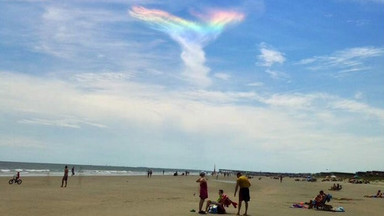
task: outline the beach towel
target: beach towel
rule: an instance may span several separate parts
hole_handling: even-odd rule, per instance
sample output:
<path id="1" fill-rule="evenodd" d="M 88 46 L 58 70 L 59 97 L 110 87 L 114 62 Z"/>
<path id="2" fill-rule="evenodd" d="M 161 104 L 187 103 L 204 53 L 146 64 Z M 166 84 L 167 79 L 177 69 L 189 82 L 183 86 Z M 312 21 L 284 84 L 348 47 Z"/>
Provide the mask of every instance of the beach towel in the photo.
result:
<path id="1" fill-rule="evenodd" d="M 303 203 L 305 202 L 299 202 L 301 203 L 296 203 L 292 204 L 291 208 L 303 208 L 308 209 L 309 206 L 305 204 Z"/>
<path id="2" fill-rule="evenodd" d="M 227 195 L 224 194 L 222 197 L 224 206 L 228 207 L 229 205 L 233 205 L 234 208 L 237 208 L 237 203 L 230 200 Z"/>
<path id="3" fill-rule="evenodd" d="M 332 211 L 339 212 L 345 212 L 344 208 L 342 207 L 338 207 L 336 208 Z"/>

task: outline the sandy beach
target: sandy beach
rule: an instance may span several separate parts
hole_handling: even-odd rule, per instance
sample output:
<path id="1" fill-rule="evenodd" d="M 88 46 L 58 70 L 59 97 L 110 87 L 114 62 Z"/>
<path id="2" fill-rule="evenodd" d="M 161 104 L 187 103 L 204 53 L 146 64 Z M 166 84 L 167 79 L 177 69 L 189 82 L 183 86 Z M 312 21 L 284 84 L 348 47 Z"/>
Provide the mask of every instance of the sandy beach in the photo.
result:
<path id="1" fill-rule="evenodd" d="M 55 215 L 112 215 L 116 216 L 125 215 L 199 215 L 189 211 L 193 209 L 198 210 L 198 185 L 195 181 L 197 176 L 180 176 L 176 177 L 170 176 L 154 176 L 150 179 L 145 176 L 87 177 L 76 176 L 69 179 L 67 188 L 60 188 L 61 177 L 24 177 L 22 185 L 9 185 L 6 177 L 0 177 L 0 215 L 34 216 Z M 255 178 L 251 179 L 251 200 L 249 206 L 249 215 L 328 215 L 333 214 L 353 216 L 360 216 L 365 215 L 376 216 L 383 215 L 384 209 L 384 199 L 363 198 L 364 194 L 373 194 L 379 189 L 384 190 L 384 184 L 355 185 L 342 182 L 343 188 L 340 192 L 327 191 L 333 183 L 327 182 L 296 182 L 292 179 L 286 178 L 282 182 L 262 176 L 262 180 Z M 321 189 L 332 194 L 334 198 L 349 198 L 349 201 L 333 199 L 330 204 L 334 206 L 343 206 L 347 212 L 341 213 L 334 213 L 304 209 L 294 209 L 289 207 L 296 202 L 307 201 L 315 196 Z M 217 200 L 217 191 L 222 188 L 231 199 L 238 200 L 233 197 L 235 177 L 221 177 L 217 180 L 208 176 L 209 199 Z M 227 211 L 229 215 L 235 215 L 236 211 L 233 207 L 228 207 Z"/>

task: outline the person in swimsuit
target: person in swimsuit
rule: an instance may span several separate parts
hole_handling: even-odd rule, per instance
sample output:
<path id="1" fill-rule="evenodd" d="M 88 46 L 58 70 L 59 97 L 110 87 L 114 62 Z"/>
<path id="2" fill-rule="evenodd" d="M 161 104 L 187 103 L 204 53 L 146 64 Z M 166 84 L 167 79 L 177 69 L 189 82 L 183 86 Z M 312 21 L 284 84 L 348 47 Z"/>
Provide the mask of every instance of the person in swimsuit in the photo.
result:
<path id="1" fill-rule="evenodd" d="M 199 214 L 205 214 L 206 212 L 202 210 L 205 199 L 209 198 L 208 197 L 208 191 L 207 182 L 205 178 L 205 174 L 204 172 L 200 173 L 200 177 L 195 181 L 200 184 L 200 188 L 199 192 L 200 192 L 199 198 L 200 196 L 199 207 Z"/>
<path id="2" fill-rule="evenodd" d="M 65 187 L 67 187 L 68 173 L 68 168 L 69 167 L 65 166 L 64 173 L 64 175 L 62 179 L 62 183 L 61 187 L 63 187 L 64 186 L 64 182 L 65 182 Z"/>
<path id="3" fill-rule="evenodd" d="M 379 191 L 375 194 L 377 195 L 366 195 L 363 197 L 372 198 L 384 198 L 384 196 L 382 192 L 380 191 L 382 190 L 377 190 Z"/>

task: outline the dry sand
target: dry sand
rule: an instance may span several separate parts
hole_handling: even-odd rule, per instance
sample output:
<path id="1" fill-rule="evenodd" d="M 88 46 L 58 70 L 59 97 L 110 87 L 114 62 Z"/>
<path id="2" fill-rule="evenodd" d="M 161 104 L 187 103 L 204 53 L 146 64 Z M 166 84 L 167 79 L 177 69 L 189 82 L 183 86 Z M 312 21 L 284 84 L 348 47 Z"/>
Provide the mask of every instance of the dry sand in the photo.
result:
<path id="1" fill-rule="evenodd" d="M 61 177 L 24 177 L 22 185 L 8 185 L 8 178 L 0 177 L 0 215 L 32 216 L 55 215 L 77 215 L 81 216 L 90 215 L 94 216 L 103 215 L 124 216 L 145 215 L 199 215 L 189 211 L 193 209 L 198 210 L 198 185 L 195 181 L 197 176 L 180 176 L 176 177 L 170 176 L 154 176 L 149 179 L 145 176 L 127 177 L 82 177 L 77 176 L 69 178 L 68 188 L 60 188 Z M 292 179 L 285 178 L 283 183 L 263 176 L 261 180 L 257 178 L 251 179 L 251 200 L 249 204 L 249 215 L 261 215 L 265 216 L 272 215 L 323 215 L 327 216 L 335 214 L 349 216 L 381 216 L 384 212 L 384 199 L 363 198 L 364 194 L 374 194 L 379 189 L 384 190 L 384 184 L 353 185 L 348 183 L 342 183 L 344 190 L 330 193 L 336 198 L 348 198 L 355 199 L 349 201 L 333 199 L 330 204 L 334 206 L 343 206 L 347 212 L 343 213 L 326 212 L 314 210 L 289 208 L 294 202 L 307 201 L 312 198 L 322 189 L 326 192 L 331 192 L 327 190 L 334 183 L 326 182 L 296 182 Z M 235 177 L 220 177 L 218 181 L 212 177 L 208 179 L 209 199 L 217 199 L 217 189 L 222 189 L 234 200 L 238 199 L 233 197 Z M 235 215 L 236 211 L 232 206 L 226 209 L 230 215 Z"/>

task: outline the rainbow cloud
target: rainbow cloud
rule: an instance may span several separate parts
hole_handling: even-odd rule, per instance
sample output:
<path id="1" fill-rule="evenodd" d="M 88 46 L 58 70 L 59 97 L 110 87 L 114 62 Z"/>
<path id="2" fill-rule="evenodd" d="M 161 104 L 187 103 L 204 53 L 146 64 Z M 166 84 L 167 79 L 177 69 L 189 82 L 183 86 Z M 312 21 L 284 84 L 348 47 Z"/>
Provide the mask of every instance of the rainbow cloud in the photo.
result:
<path id="1" fill-rule="evenodd" d="M 208 42 L 217 38 L 227 25 L 239 22 L 244 19 L 244 15 L 238 12 L 230 11 L 214 10 L 207 14 L 193 14 L 202 21 L 198 22 L 193 22 L 173 15 L 161 10 L 149 9 L 142 7 L 133 7 L 129 12 L 131 16 L 149 23 L 152 28 L 168 34 L 173 39 L 181 45 L 182 49 L 181 57 L 186 67 L 183 75 L 190 81 L 197 85 L 206 87 L 210 85 L 211 81 L 208 75 L 210 69 L 205 66 L 205 53 L 203 48 Z"/>

